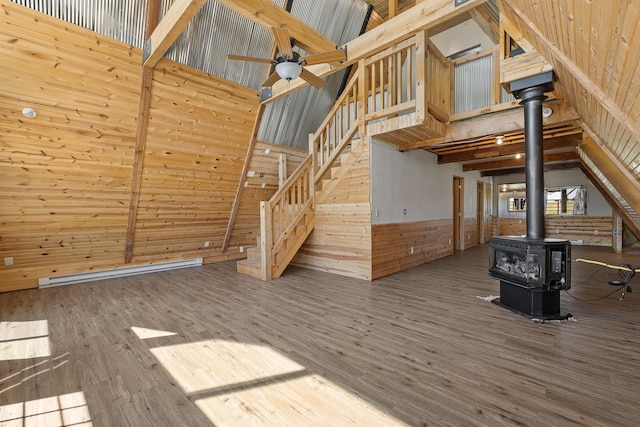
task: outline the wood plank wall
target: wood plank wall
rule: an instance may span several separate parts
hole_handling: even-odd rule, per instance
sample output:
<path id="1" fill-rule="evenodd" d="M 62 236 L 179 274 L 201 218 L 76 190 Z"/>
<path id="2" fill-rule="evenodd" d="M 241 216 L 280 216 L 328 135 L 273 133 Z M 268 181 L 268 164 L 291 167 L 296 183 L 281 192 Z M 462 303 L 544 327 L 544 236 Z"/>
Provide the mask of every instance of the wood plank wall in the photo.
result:
<path id="1" fill-rule="evenodd" d="M 545 216 L 545 231 L 547 237 L 572 240 L 581 240 L 584 245 L 605 246 L 612 246 L 612 233 L 613 229 L 612 217 L 608 216 Z M 519 219 L 501 218 L 497 221 L 498 227 L 498 236 L 519 235 L 526 235 L 526 221 L 523 217 Z"/>
<path id="2" fill-rule="evenodd" d="M 308 154 L 307 150 L 264 142 L 257 140 L 248 171 L 253 173 L 253 177 L 245 177 L 246 186 L 244 190 L 229 243 L 230 248 L 246 245 L 251 247 L 257 246 L 260 224 L 260 213 L 259 209 L 261 201 L 269 200 L 278 189 L 278 179 L 279 175 L 278 162 L 281 154 L 286 155 L 287 175 L 291 175 Z M 266 149 L 271 150 L 269 155 L 264 154 Z"/>
<path id="3" fill-rule="evenodd" d="M 469 249 L 477 245 L 478 243 L 477 222 L 478 224 L 477 220 L 474 216 L 474 218 L 465 218 L 464 221 L 463 249 Z"/>
<path id="4" fill-rule="evenodd" d="M 38 278 L 123 267 L 141 76 L 141 50 L 4 0 L 0 5 L 0 53 L 4 63 L 0 71 L 0 151 L 0 259 L 13 257 L 13 266 L 0 265 L 0 291 L 36 287 Z M 154 73 L 150 118 L 135 238 L 133 265 L 201 256 L 208 262 L 242 256 L 235 247 L 225 254 L 219 253 L 258 107 L 258 92 L 196 71 L 164 59 Z M 39 115 L 34 119 L 25 119 L 20 112 L 25 107 L 34 107 Z M 205 240 L 213 242 L 209 248 L 202 247 Z M 233 242 L 238 246 L 246 235 Z"/>
<path id="5" fill-rule="evenodd" d="M 362 153 L 325 202 L 316 205 L 315 220 L 315 228 L 291 263 L 300 266 L 368 280 L 372 280 L 371 265 L 372 248 L 371 243 L 370 169 L 370 144 L 366 139 L 356 142 L 364 145 Z"/>
<path id="6" fill-rule="evenodd" d="M 372 278 L 375 279 L 453 254 L 453 247 L 451 243 L 453 236 L 453 225 L 452 220 L 435 220 L 429 221 L 372 225 L 372 253 L 374 254 L 372 262 Z M 413 254 L 410 252 L 413 246 Z"/>

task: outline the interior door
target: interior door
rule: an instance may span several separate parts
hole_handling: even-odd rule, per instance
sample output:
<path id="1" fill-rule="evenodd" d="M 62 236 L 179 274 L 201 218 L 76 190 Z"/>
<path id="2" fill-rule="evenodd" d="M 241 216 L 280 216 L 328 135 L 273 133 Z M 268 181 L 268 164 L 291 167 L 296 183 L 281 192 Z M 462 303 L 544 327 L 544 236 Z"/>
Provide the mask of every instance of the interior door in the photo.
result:
<path id="1" fill-rule="evenodd" d="M 464 233 L 463 226 L 464 228 L 464 204 L 463 202 L 464 186 L 463 178 L 459 177 L 454 177 L 453 180 L 453 250 L 464 250 L 464 241 L 463 237 Z"/>

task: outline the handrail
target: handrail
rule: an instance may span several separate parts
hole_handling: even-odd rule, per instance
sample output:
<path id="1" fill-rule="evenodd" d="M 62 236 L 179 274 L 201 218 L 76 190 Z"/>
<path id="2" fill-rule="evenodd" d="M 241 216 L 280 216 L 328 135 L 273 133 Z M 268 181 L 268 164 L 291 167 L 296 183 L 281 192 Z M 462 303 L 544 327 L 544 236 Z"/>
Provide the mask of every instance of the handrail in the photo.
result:
<path id="1" fill-rule="evenodd" d="M 287 237 L 312 204 L 314 191 L 313 166 L 313 157 L 310 153 L 286 181 L 280 189 L 272 196 L 270 200 L 261 202 L 260 210 L 261 222 L 261 272 L 263 280 L 271 280 L 274 256 L 280 249 Z"/>
<path id="2" fill-rule="evenodd" d="M 350 80 L 341 95 L 336 102 L 319 128 L 310 139 L 310 144 L 309 148 L 315 159 L 315 163 L 314 168 L 316 173 L 320 170 L 326 171 L 325 165 L 333 162 L 339 153 L 336 154 L 335 150 L 340 146 L 345 137 L 351 133 L 353 126 L 359 123 L 358 111 L 359 93 L 358 89 L 359 73 L 356 73 Z"/>

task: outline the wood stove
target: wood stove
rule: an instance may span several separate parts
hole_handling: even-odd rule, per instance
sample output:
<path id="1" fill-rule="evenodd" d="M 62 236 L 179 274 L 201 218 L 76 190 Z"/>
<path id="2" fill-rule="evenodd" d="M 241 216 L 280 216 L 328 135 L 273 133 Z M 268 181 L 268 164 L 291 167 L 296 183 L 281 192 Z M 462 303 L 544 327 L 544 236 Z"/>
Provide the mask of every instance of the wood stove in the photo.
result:
<path id="1" fill-rule="evenodd" d="M 570 287 L 570 242 L 566 240 L 552 239 L 545 238 L 544 219 L 543 128 L 542 105 L 546 97 L 544 93 L 553 90 L 553 72 L 549 72 L 519 80 L 510 83 L 511 90 L 515 97 L 520 99 L 524 107 L 525 139 L 526 211 L 527 235 L 520 237 L 495 237 L 490 240 L 491 253 L 490 275 L 500 280 L 500 298 L 497 303 L 523 315 L 545 319 L 560 319 L 568 317 L 560 315 L 560 291 Z"/>
<path id="2" fill-rule="evenodd" d="M 531 239 L 527 237 L 495 237 L 490 240 L 490 267 L 489 272 L 492 277 L 500 280 L 500 304 L 525 315 L 543 318 L 560 318 L 560 291 L 571 287 L 570 273 L 571 247 L 569 241 L 557 239 Z"/>

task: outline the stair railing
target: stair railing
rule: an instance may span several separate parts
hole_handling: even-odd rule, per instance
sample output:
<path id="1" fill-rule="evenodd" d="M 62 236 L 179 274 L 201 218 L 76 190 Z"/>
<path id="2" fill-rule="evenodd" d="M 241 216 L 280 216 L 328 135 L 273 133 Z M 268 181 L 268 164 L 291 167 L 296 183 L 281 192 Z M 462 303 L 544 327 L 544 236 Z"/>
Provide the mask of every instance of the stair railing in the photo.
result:
<path id="1" fill-rule="evenodd" d="M 260 206 L 261 228 L 260 244 L 261 250 L 261 270 L 262 280 L 271 280 L 276 254 L 287 249 L 283 247 L 287 239 L 294 232 L 297 225 L 305 214 L 311 211 L 313 204 L 314 185 L 312 156 L 310 154 L 298 167 L 269 201 L 262 201 Z"/>
<path id="2" fill-rule="evenodd" d="M 314 161 L 315 184 L 317 184 L 331 167 L 346 146 L 348 146 L 358 130 L 361 119 L 359 116 L 360 94 L 358 83 L 359 79 L 359 73 L 355 73 L 317 131 L 309 136 L 309 149 Z"/>

